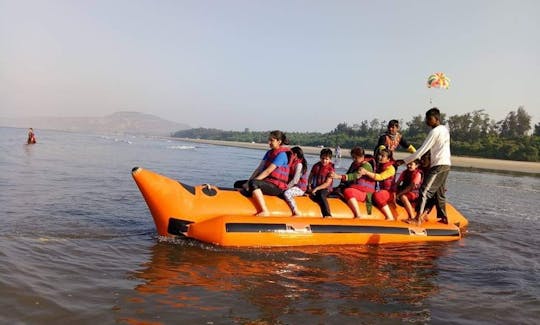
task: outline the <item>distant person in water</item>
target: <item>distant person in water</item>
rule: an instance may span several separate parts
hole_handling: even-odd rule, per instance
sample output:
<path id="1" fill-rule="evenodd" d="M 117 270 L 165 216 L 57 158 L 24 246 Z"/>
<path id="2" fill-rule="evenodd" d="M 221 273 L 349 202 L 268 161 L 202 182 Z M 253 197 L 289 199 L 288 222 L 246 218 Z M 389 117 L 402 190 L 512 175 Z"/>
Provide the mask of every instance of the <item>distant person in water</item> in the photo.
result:
<path id="1" fill-rule="evenodd" d="M 257 210 L 256 216 L 269 216 L 270 214 L 265 202 L 264 195 L 279 196 L 288 188 L 289 176 L 289 164 L 288 156 L 289 148 L 285 146 L 289 143 L 283 131 L 275 130 L 270 132 L 268 139 L 270 150 L 267 151 L 259 165 L 255 170 L 247 181 L 237 181 L 234 185 L 235 188 L 242 188 L 254 197 Z"/>
<path id="2" fill-rule="evenodd" d="M 34 133 L 33 128 L 29 128 L 28 132 L 27 143 L 28 144 L 35 144 L 36 142 L 36 138 Z"/>

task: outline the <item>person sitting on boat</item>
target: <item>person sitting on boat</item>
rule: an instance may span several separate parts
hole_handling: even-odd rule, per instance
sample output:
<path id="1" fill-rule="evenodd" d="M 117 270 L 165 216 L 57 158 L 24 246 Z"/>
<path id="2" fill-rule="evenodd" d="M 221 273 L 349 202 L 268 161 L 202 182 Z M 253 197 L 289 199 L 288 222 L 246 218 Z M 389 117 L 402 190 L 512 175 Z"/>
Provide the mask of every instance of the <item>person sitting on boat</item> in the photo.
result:
<path id="1" fill-rule="evenodd" d="M 407 164 L 407 169 L 402 172 L 395 185 L 395 190 L 396 194 L 395 197 L 405 208 L 407 212 L 408 216 L 408 220 L 412 220 L 415 216 L 415 212 L 412 205 L 418 199 L 419 193 L 419 189 L 422 183 L 423 174 L 420 168 L 420 160 L 417 159 Z"/>
<path id="2" fill-rule="evenodd" d="M 416 150 L 414 146 L 408 143 L 399 131 L 399 121 L 394 119 L 389 121 L 387 127 L 387 131 L 383 134 L 379 136 L 378 142 L 374 150 L 374 156 L 377 157 L 378 151 L 381 149 L 385 148 L 393 153 L 399 146 L 404 147 L 408 153 L 414 153 Z"/>
<path id="3" fill-rule="evenodd" d="M 235 182 L 235 187 L 241 187 L 248 191 L 254 198 L 257 209 L 256 216 L 266 216 L 270 215 L 265 202 L 264 195 L 279 196 L 287 189 L 287 184 L 289 180 L 288 147 L 284 146 L 288 144 L 287 136 L 281 131 L 275 130 L 270 132 L 268 139 L 270 150 L 267 151 L 259 165 L 255 170 L 247 181 L 239 181 Z"/>
<path id="4" fill-rule="evenodd" d="M 391 192 L 394 182 L 394 178 L 396 171 L 392 157 L 392 153 L 387 149 L 380 149 L 377 157 L 378 163 L 376 167 L 376 173 L 360 167 L 359 174 L 363 176 L 367 176 L 377 182 L 378 188 L 379 188 L 373 195 L 373 200 L 375 204 L 384 214 L 387 220 L 394 220 L 394 217 L 388 203 L 391 198 Z"/>
<path id="5" fill-rule="evenodd" d="M 36 139 L 33 129 L 34 128 L 29 128 L 28 132 L 27 143 L 28 144 L 35 144 L 37 142 Z"/>
<path id="6" fill-rule="evenodd" d="M 289 167 L 290 167 L 290 180 L 288 184 L 288 189 L 283 193 L 285 200 L 291 209 L 293 216 L 300 216 L 294 197 L 300 196 L 304 195 L 307 189 L 307 185 L 308 173 L 307 174 L 308 167 L 307 162 L 304 156 L 303 150 L 300 147 L 296 146 L 291 148 Z"/>
<path id="7" fill-rule="evenodd" d="M 437 218 L 442 223 L 448 224 L 446 208 L 446 183 L 451 167 L 450 133 L 448 129 L 445 125 L 441 124 L 442 120 L 441 113 L 438 108 L 434 107 L 425 112 L 425 122 L 431 129 L 424 141 L 417 151 L 402 160 L 398 160 L 396 164 L 400 165 L 419 158 L 428 151 L 430 151 L 430 168 L 424 177 L 424 180 L 420 189 L 420 197 L 416 209 L 415 223 L 420 224 L 424 221 L 430 209 L 435 205 L 437 212 Z"/>
<path id="8" fill-rule="evenodd" d="M 308 182 L 308 191 L 319 205 L 321 209 L 322 217 L 331 217 L 331 213 L 327 197 L 332 190 L 333 182 L 332 176 L 335 170 L 332 161 L 332 149 L 325 148 L 320 151 L 320 161 L 313 166 L 309 175 Z"/>
<path id="9" fill-rule="evenodd" d="M 366 176 L 358 177 L 358 171 L 361 167 L 369 171 L 373 171 L 373 167 L 372 164 L 374 164 L 373 157 L 365 154 L 365 150 L 358 146 L 351 148 L 351 156 L 353 160 L 346 174 L 341 175 L 333 173 L 333 178 L 341 179 L 341 182 L 337 189 L 342 194 L 343 198 L 351 209 L 355 218 L 363 218 L 360 212 L 358 201 L 366 203 L 367 214 L 371 214 L 372 202 L 372 195 L 375 190 L 375 181 Z"/>

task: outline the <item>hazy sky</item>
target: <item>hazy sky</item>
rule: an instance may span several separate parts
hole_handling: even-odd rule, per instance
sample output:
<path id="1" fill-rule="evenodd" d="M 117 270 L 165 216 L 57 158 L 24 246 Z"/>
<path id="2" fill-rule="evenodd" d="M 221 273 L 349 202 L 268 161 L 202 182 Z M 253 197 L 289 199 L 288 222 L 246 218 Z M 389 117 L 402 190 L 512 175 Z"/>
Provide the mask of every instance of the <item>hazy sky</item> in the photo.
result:
<path id="1" fill-rule="evenodd" d="M 225 0 L 163 1 L 0 0 L 0 116 L 14 117 L 37 116 L 103 116 L 118 111 L 140 111 L 195 127 L 212 127 L 230 130 L 242 130 L 247 127 L 256 130 L 314 131 L 327 132 L 343 121 L 351 125 L 362 120 L 399 118 L 406 121 L 430 108 L 430 100 L 448 115 L 461 114 L 483 108 L 496 121 L 522 104 L 536 122 L 540 120 L 540 1 L 452 1 L 330 1 Z M 450 90 L 428 89 L 426 83 L 428 75 L 441 70 L 452 80 Z"/>

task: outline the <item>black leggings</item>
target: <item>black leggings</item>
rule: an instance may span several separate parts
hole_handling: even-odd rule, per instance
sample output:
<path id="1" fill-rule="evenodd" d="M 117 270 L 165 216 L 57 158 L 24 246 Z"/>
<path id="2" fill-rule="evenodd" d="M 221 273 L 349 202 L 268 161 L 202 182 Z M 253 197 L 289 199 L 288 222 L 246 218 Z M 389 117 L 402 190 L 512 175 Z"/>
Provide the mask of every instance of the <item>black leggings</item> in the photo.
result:
<path id="1" fill-rule="evenodd" d="M 280 196 L 284 191 L 274 184 L 263 180 L 257 180 L 253 179 L 251 180 L 239 180 L 234 183 L 234 188 L 243 188 L 243 186 L 247 181 L 248 185 L 248 192 L 251 194 L 255 189 L 259 189 L 263 192 L 261 193 L 272 196 Z"/>
<path id="2" fill-rule="evenodd" d="M 329 192 L 327 189 L 321 189 L 316 192 L 314 196 L 315 201 L 319 204 L 321 211 L 323 217 L 330 216 L 331 216 L 329 205 L 327 198 L 328 198 Z"/>

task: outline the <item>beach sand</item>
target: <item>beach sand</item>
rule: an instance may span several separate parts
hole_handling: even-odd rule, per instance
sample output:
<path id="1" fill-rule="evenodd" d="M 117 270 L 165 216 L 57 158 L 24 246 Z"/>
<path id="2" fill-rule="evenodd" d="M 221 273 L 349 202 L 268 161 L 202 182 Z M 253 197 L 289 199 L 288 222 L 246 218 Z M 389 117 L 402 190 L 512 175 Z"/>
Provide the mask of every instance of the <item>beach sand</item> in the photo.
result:
<path id="1" fill-rule="evenodd" d="M 471 169 L 498 171 L 518 173 L 533 174 L 536 176 L 540 176 L 540 163 L 536 162 L 529 162 L 493 159 L 466 157 L 452 155 L 452 166 L 460 168 Z M 239 147 L 261 150 L 268 150 L 268 143 L 253 143 L 229 141 L 199 139 L 177 138 L 171 138 L 171 139 L 189 142 L 210 144 L 215 145 Z M 315 147 L 301 146 L 305 154 L 314 155 L 318 155 L 321 149 L 322 148 Z M 348 149 L 342 148 L 342 157 L 350 158 L 350 150 Z M 409 154 L 402 152 L 396 152 L 395 158 L 401 159 Z M 366 150 L 367 153 L 371 153 L 371 151 Z M 334 151 L 334 147 L 330 149 Z"/>

